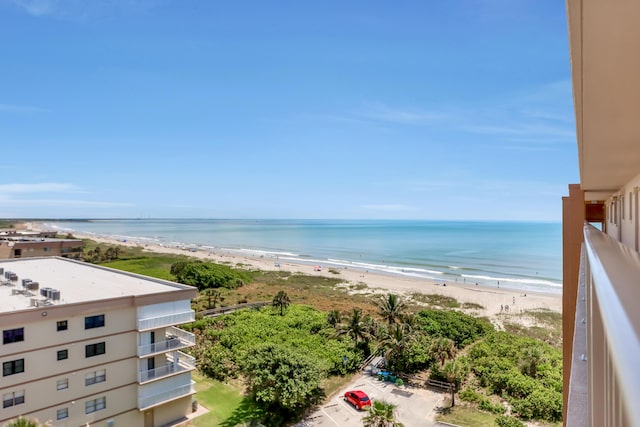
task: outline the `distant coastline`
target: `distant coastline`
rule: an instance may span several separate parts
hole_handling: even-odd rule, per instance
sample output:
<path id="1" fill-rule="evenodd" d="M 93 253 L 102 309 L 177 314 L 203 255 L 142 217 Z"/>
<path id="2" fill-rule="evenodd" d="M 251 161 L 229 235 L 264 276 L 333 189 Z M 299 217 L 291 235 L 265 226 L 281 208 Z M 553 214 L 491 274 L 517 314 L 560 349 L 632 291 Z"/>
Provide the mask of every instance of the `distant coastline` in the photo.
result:
<path id="1" fill-rule="evenodd" d="M 400 221 L 274 220 L 136 219 L 98 219 L 67 221 L 42 221 L 40 226 L 62 232 L 81 233 L 91 237 L 162 247 L 262 258 L 311 266 L 322 265 L 327 268 L 346 269 L 447 283 L 476 284 L 493 288 L 498 286 L 525 292 L 561 293 L 560 223 L 540 223 L 496 221 Z"/>

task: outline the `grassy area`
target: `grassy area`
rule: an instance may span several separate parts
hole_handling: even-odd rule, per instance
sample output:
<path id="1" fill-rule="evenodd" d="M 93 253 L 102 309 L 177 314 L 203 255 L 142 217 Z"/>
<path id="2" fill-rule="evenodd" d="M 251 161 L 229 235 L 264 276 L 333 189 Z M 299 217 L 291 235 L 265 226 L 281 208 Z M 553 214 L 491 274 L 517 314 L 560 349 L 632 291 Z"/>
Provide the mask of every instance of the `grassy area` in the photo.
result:
<path id="1" fill-rule="evenodd" d="M 456 299 L 452 297 L 438 294 L 432 294 L 412 293 L 411 298 L 415 301 L 419 302 L 433 306 L 447 308 L 456 308 L 460 307 L 460 303 Z"/>
<path id="2" fill-rule="evenodd" d="M 464 309 L 475 310 L 483 310 L 486 308 L 485 307 L 479 304 L 476 303 L 464 302 L 461 307 Z"/>
<path id="3" fill-rule="evenodd" d="M 343 376 L 335 376 L 327 378 L 322 381 L 321 385 L 327 398 L 331 397 L 335 393 L 340 389 L 347 384 L 354 378 L 356 373 Z"/>
<path id="4" fill-rule="evenodd" d="M 232 417 L 237 410 L 241 407 L 245 398 L 239 388 L 217 381 L 209 379 L 197 373 L 193 373 L 192 377 L 196 382 L 196 398 L 201 405 L 209 409 L 209 412 L 195 419 L 191 422 L 191 426 L 196 427 L 202 427 L 219 426 Z"/>
<path id="5" fill-rule="evenodd" d="M 177 261 L 176 257 L 170 256 L 145 256 L 145 257 L 125 259 L 100 264 L 108 267 L 167 280 L 176 280 L 169 272 L 172 264 Z"/>
<path id="6" fill-rule="evenodd" d="M 451 409 L 452 410 L 447 409 L 437 416 L 435 420 L 454 424 L 463 427 L 496 427 L 495 420 L 496 416 L 491 414 L 479 411 L 475 408 L 458 405 Z"/>

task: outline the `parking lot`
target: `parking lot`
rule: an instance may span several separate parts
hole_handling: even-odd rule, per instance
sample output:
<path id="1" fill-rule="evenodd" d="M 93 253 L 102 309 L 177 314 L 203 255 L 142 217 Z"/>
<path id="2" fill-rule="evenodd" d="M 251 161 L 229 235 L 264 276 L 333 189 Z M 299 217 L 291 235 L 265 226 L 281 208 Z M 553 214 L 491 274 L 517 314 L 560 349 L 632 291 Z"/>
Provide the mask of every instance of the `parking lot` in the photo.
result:
<path id="1" fill-rule="evenodd" d="M 363 374 L 355 379 L 309 417 L 305 421 L 302 425 L 318 427 L 322 426 L 331 427 L 362 427 L 361 419 L 367 415 L 367 411 L 359 411 L 343 400 L 343 396 L 346 391 L 356 389 L 364 391 L 373 401 L 382 400 L 396 405 L 396 419 L 407 427 L 420 426 L 433 427 L 433 410 L 442 399 L 444 395 L 425 389 L 405 386 L 399 387 L 392 383 L 380 381 L 374 376 Z"/>

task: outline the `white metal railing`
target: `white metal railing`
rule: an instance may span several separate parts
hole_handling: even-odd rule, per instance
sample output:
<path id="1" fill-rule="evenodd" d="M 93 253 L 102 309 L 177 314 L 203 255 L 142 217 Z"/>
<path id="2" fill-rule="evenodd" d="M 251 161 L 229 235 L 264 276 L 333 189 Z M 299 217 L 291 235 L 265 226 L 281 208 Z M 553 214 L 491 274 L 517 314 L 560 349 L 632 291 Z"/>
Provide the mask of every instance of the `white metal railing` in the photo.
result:
<path id="1" fill-rule="evenodd" d="M 179 351 L 176 351 L 177 361 L 171 356 L 174 354 L 168 354 L 166 364 L 157 368 L 146 370 L 142 370 L 138 372 L 138 382 L 143 383 L 154 380 L 158 380 L 175 374 L 193 370 L 196 368 L 196 362 L 195 358 Z"/>
<path id="2" fill-rule="evenodd" d="M 137 327 L 138 331 L 147 330 L 191 322 L 195 320 L 195 312 L 192 310 L 180 313 L 174 313 L 167 315 L 151 317 L 152 318 L 140 319 L 137 320 Z"/>
<path id="3" fill-rule="evenodd" d="M 638 359 L 640 352 L 640 310 L 638 306 L 640 299 L 640 254 L 589 225 L 585 225 L 584 229 L 586 260 L 586 319 L 587 341 L 588 411 L 589 425 L 601 427 L 618 426 L 640 426 L 640 406 L 636 403 L 640 392 L 640 366 Z"/>
<path id="4" fill-rule="evenodd" d="M 173 400 L 190 395 L 195 394 L 195 382 L 191 381 L 192 383 L 181 386 L 159 393 L 148 396 L 138 396 L 138 410 L 144 410 L 156 405 Z"/>
<path id="5" fill-rule="evenodd" d="M 196 339 L 194 334 L 172 326 L 165 330 L 165 340 L 160 341 L 150 344 L 138 346 L 137 354 L 139 358 L 153 354 L 182 349 L 196 345 Z"/>

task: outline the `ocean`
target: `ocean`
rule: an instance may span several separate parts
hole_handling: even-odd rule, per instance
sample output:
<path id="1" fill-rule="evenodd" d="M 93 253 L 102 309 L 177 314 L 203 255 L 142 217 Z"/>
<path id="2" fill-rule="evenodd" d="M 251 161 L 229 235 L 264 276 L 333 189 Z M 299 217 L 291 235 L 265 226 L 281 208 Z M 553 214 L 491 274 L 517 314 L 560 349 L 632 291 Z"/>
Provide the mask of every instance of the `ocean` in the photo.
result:
<path id="1" fill-rule="evenodd" d="M 351 268 L 383 273 L 433 279 L 439 282 L 453 282 L 505 287 L 519 290 L 558 293 L 562 291 L 561 222 L 412 221 L 406 220 L 301 220 L 159 219 L 114 219 L 110 220 L 83 220 L 47 222 L 46 227 L 66 232 L 80 232 L 113 238 L 173 246 L 232 252 L 252 256 L 271 257 L 278 260 L 322 265 L 328 268 Z"/>

